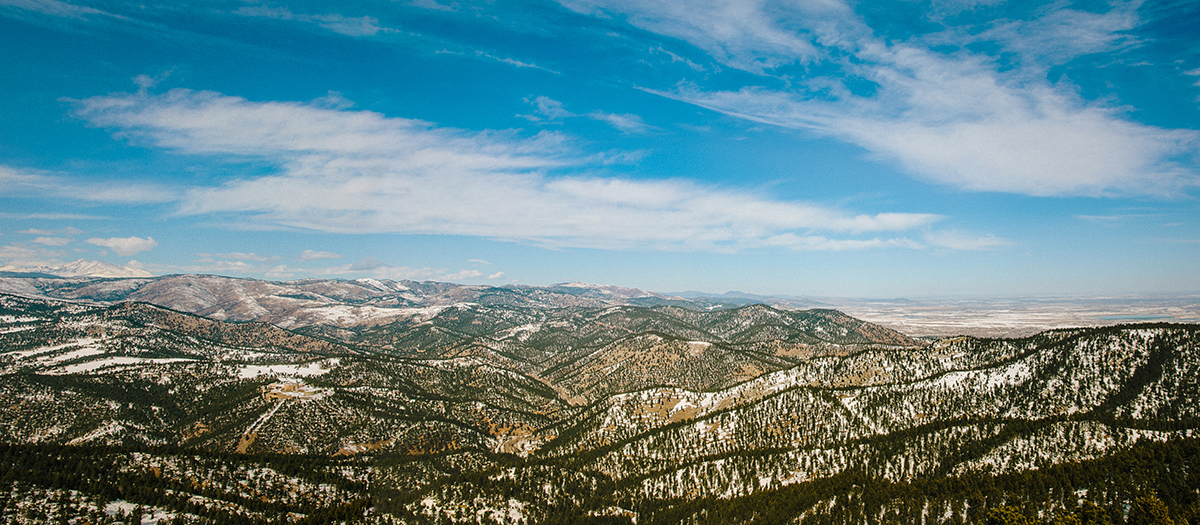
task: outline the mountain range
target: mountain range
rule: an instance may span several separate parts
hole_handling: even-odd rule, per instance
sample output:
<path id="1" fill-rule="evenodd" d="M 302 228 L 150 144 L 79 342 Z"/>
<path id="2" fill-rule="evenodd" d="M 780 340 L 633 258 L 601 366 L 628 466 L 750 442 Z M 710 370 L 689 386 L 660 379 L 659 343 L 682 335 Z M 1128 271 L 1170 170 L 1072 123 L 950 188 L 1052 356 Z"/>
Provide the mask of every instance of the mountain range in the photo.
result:
<path id="1" fill-rule="evenodd" d="M 1200 338 L 1195 325 L 1159 323 L 1054 330 L 1019 339 L 947 338 L 923 341 L 828 309 L 782 309 L 760 303 L 738 304 L 578 283 L 541 287 L 490 287 L 380 280 L 272 282 L 181 274 L 154 278 L 2 277 L 0 283 L 0 439 L 5 445 L 3 517 L 28 524 L 62 519 L 117 520 L 136 510 L 160 522 L 571 523 L 955 523 L 987 521 L 1010 512 L 1029 521 L 1103 516 L 1114 524 L 1139 519 L 1140 505 L 1156 503 L 1175 523 L 1200 517 Z"/>
<path id="2" fill-rule="evenodd" d="M 152 274 L 140 269 L 92 260 L 79 259 L 56 267 L 44 266 L 24 267 L 10 266 L 0 267 L 0 275 L 37 275 L 49 277 L 89 277 L 112 278 L 139 277 L 152 277 Z"/>
<path id="3" fill-rule="evenodd" d="M 173 275 L 160 277 L 122 278 L 67 277 L 10 274 L 0 277 L 0 292 L 28 297 L 39 297 L 104 305 L 130 301 L 145 302 L 218 320 L 267 322 L 285 328 L 298 328 L 312 325 L 351 326 L 369 323 L 376 324 L 416 315 L 421 308 L 438 308 L 461 303 L 530 308 L 596 307 L 616 305 L 648 306 L 673 304 L 693 309 L 710 310 L 740 306 L 749 302 L 744 300 L 727 301 L 704 297 L 689 299 L 622 287 L 581 283 L 566 283 L 544 287 L 510 285 L 501 287 L 459 285 L 447 283 L 381 280 L 377 279 L 338 280 L 314 279 L 278 282 L 205 275 Z"/>

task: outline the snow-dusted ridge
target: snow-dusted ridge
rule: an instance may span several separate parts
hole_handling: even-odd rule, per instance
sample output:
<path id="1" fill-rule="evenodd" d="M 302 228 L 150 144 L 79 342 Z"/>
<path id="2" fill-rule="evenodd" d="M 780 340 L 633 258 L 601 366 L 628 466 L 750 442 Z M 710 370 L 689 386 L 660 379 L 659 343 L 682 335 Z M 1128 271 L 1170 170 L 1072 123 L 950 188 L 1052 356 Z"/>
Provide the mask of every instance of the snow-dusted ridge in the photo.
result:
<path id="1" fill-rule="evenodd" d="M 39 274 L 47 274 L 62 277 L 109 278 L 138 278 L 155 277 L 151 273 L 144 270 L 99 261 L 80 259 L 57 267 L 37 266 L 33 267 L 11 266 L 0 266 L 0 272 L 5 272 Z"/>
<path id="2" fill-rule="evenodd" d="M 592 516 L 633 519 L 645 506 L 618 503 L 735 498 L 862 469 L 895 483 L 937 475 L 1021 471 L 1116 454 L 1138 443 L 1196 437 L 1200 405 L 1200 331 L 1195 326 L 1160 324 L 1052 331 L 1027 339 L 991 340 L 960 337 L 906 345 L 903 336 L 830 310 L 786 311 L 760 306 L 711 312 L 671 305 L 648 308 L 631 305 L 547 308 L 509 305 L 516 295 L 473 296 L 460 288 L 423 289 L 415 282 L 404 293 L 436 298 L 436 304 L 379 303 L 377 283 L 304 281 L 293 287 L 192 275 L 172 282 L 194 286 L 180 301 L 229 300 L 226 316 L 288 304 L 328 310 L 330 318 L 375 310 L 405 314 L 351 326 L 324 324 L 293 332 L 263 323 L 227 323 L 125 300 L 148 289 L 119 279 L 102 284 L 120 305 L 101 307 L 0 295 L 0 434 L 11 443 L 167 444 L 185 450 L 179 463 L 147 456 L 127 467 L 143 476 L 148 468 L 183 488 L 228 479 L 241 498 L 280 488 L 282 498 L 333 494 L 344 488 L 276 477 L 254 461 L 280 454 L 302 454 L 306 460 L 330 465 L 414 497 L 398 501 L 409 512 L 445 522 L 498 515 L 545 521 L 549 509 L 578 508 Z M 200 479 L 195 462 L 203 449 L 247 454 Z M 360 457 L 381 451 L 404 459 L 390 464 Z M 581 508 L 603 489 L 617 492 L 593 507 Z M 96 291 L 102 282 L 77 282 Z"/>

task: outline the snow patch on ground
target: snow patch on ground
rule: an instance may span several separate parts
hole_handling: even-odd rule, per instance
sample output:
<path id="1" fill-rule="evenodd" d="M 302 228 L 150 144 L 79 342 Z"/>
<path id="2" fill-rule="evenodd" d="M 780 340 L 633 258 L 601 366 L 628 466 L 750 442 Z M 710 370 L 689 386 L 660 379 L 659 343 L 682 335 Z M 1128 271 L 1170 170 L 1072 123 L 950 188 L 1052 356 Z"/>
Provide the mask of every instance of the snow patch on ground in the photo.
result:
<path id="1" fill-rule="evenodd" d="M 958 465 L 955 469 L 955 474 L 962 474 L 966 472 L 988 470 L 998 473 L 1038 469 L 1041 465 L 1094 459 L 1105 455 L 1115 450 L 1131 446 L 1141 439 L 1148 439 L 1161 442 L 1174 437 L 1191 437 L 1196 434 L 1192 429 L 1173 432 L 1112 427 L 1099 422 L 1085 421 L 1076 422 L 1068 421 L 1054 424 L 1031 435 L 1017 438 L 996 447 L 980 458 Z"/>
<path id="2" fill-rule="evenodd" d="M 196 362 L 192 359 L 180 358 L 148 358 L 126 357 L 111 357 L 82 363 L 65 366 L 48 372 L 56 375 L 67 374 L 84 373 L 106 368 L 121 366 L 155 364 L 162 364 L 186 362 Z"/>
<path id="3" fill-rule="evenodd" d="M 304 309 L 305 313 L 321 319 L 326 323 L 341 326 L 345 326 L 387 319 L 404 318 L 411 318 L 418 322 L 423 322 L 437 315 L 448 306 L 437 306 L 421 308 L 387 308 L 371 306 L 330 305 Z"/>
<path id="4" fill-rule="evenodd" d="M 50 363 L 60 363 L 89 356 L 100 355 L 105 353 L 104 349 L 94 346 L 89 346 L 47 359 L 45 360 Z"/>
<path id="5" fill-rule="evenodd" d="M 142 508 L 144 513 L 141 520 L 142 525 L 165 525 L 181 514 L 171 513 L 158 507 L 140 505 L 122 500 L 118 500 L 107 504 L 104 511 L 108 516 L 113 517 L 119 512 L 127 516 L 131 514 L 138 507 Z"/>
<path id="6" fill-rule="evenodd" d="M 527 324 L 511 328 L 504 331 L 505 335 L 499 339 L 504 339 L 510 337 L 516 337 L 521 341 L 526 341 L 531 334 L 541 330 L 542 326 L 539 322 L 538 324 Z"/>
<path id="7" fill-rule="evenodd" d="M 105 436 L 117 433 L 125 429 L 124 426 L 114 421 L 109 421 L 108 423 L 80 437 L 73 439 L 66 444 L 70 445 L 74 445 L 91 442 Z"/>
<path id="8" fill-rule="evenodd" d="M 10 354 L 21 358 L 25 358 L 36 355 L 60 350 L 71 347 L 91 347 L 101 340 L 94 338 L 81 338 L 70 342 L 58 345 L 36 348 L 31 350 L 17 351 Z"/>
<path id="9" fill-rule="evenodd" d="M 329 364 L 322 361 L 315 361 L 303 364 L 246 365 L 243 365 L 239 370 L 238 374 L 239 378 L 245 379 L 254 378 L 263 375 L 280 375 L 301 376 L 306 377 L 323 375 L 338 364 L 336 362 Z"/>

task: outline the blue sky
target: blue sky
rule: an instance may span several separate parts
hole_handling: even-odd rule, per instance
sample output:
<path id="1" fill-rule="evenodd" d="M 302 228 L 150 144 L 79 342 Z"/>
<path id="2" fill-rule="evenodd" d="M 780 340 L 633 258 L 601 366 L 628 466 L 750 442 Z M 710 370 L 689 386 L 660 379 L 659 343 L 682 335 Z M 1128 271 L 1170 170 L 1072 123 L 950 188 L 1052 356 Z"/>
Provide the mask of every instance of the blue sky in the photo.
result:
<path id="1" fill-rule="evenodd" d="M 563 0 L 540 2 L 397 1 L 120 3 L 0 0 L 0 251 L 0 266 L 14 269 L 93 259 L 163 273 L 209 273 L 266 279 L 377 277 L 501 285 L 585 281 L 655 290 L 868 297 L 1039 294 L 1093 295 L 1200 291 L 1200 7 L 1193 2 L 1023 2 L 996 0 L 790 1 Z"/>

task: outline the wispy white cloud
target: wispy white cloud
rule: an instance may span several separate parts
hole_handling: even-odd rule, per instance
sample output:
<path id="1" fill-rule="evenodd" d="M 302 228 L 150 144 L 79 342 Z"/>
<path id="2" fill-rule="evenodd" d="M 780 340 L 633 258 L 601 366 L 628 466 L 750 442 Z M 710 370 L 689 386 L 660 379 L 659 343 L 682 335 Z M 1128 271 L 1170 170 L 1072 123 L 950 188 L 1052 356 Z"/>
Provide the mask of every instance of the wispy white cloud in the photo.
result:
<path id="1" fill-rule="evenodd" d="M 625 133 L 645 133 L 654 129 L 653 127 L 645 123 L 640 116 L 631 114 L 618 114 L 598 112 L 593 112 L 586 115 L 590 118 L 604 122 Z"/>
<path id="2" fill-rule="evenodd" d="M 132 80 L 140 89 L 145 90 L 155 87 L 161 82 L 167 79 L 174 71 L 172 70 L 162 71 L 159 75 L 152 76 L 145 74 L 140 74 L 132 78 Z"/>
<path id="3" fill-rule="evenodd" d="M 107 238 L 93 238 L 87 239 L 87 243 L 111 249 L 116 253 L 123 256 L 127 256 L 144 251 L 150 250 L 157 246 L 158 242 L 151 237 L 141 238 L 133 236 L 122 238 L 117 237 Z"/>
<path id="4" fill-rule="evenodd" d="M 265 278 L 272 279 L 291 279 L 297 275 L 297 271 L 284 265 L 279 265 L 273 267 L 263 274 Z"/>
<path id="5" fill-rule="evenodd" d="M 116 182 L 112 181 L 94 182 L 35 170 L 21 169 L 0 165 L 0 195 L 12 197 L 58 197 L 81 201 L 104 203 L 156 203 L 167 202 L 178 199 L 178 194 L 171 190 L 153 183 Z M 27 214 L 28 218 L 36 218 L 40 215 L 48 219 L 93 218 L 97 217 L 74 214 Z"/>
<path id="6" fill-rule="evenodd" d="M 121 18 L 109 13 L 90 7 L 76 5 L 56 0 L 0 0 L 0 6 L 14 7 L 53 16 L 69 18 L 83 18 L 87 15 L 100 15 Z"/>
<path id="7" fill-rule="evenodd" d="M 438 278 L 451 281 L 457 281 L 477 279 L 481 278 L 483 276 L 482 272 L 475 270 L 461 270 L 454 273 L 443 274 Z"/>
<path id="8" fill-rule="evenodd" d="M 355 17 L 348 17 L 337 13 L 321 14 L 306 14 L 296 13 L 287 8 L 281 7 L 245 6 L 233 12 L 242 16 L 270 18 L 316 24 L 328 30 L 344 35 L 358 37 L 375 35 L 381 32 L 395 32 L 395 29 L 380 26 L 378 19 L 369 16 Z"/>
<path id="9" fill-rule="evenodd" d="M 671 59 L 672 63 L 680 62 L 683 63 L 695 71 L 702 72 L 708 70 L 703 66 L 696 63 L 691 60 L 665 49 L 661 46 L 649 49 L 651 53 L 660 53 L 668 55 Z"/>
<path id="10" fill-rule="evenodd" d="M 897 115 L 871 101 L 849 99 L 835 104 L 782 93 L 748 89 L 737 92 L 707 93 L 684 91 L 667 95 L 747 119 L 835 136 L 899 162 L 910 172 L 922 178 L 974 191 L 995 191 L 1038 195 L 1174 194 L 1197 183 L 1196 173 L 1175 161 L 1200 144 L 1200 136 L 1194 130 L 1169 130 L 1123 120 L 1112 110 L 1083 103 L 1048 86 L 1032 86 L 1022 89 L 999 86 L 987 75 L 927 79 L 930 84 Z M 977 87 L 976 91 L 943 89 L 956 80 Z M 959 113 L 946 115 L 960 105 Z"/>
<path id="11" fill-rule="evenodd" d="M 1110 223 L 1131 220 L 1162 217 L 1162 213 L 1123 213 L 1121 214 L 1108 214 L 1104 215 L 1088 214 L 1080 214 L 1074 215 L 1074 218 L 1081 220 L 1092 222 L 1106 222 Z"/>
<path id="12" fill-rule="evenodd" d="M 752 121 L 803 130 L 852 143 L 900 165 L 916 177 L 973 191 L 993 191 L 1038 195 L 1176 194 L 1199 183 L 1188 161 L 1200 147 L 1200 132 L 1188 129 L 1166 129 L 1126 120 L 1120 108 L 1082 100 L 1071 83 L 1046 79 L 1045 68 L 1084 54 L 1114 49 L 1128 41 L 1121 31 L 1138 24 L 1135 7 L 1119 6 L 1101 15 L 1055 7 L 1031 21 L 1013 21 L 976 35 L 947 31 L 935 37 L 962 45 L 983 40 L 999 42 L 1005 49 L 1024 57 L 1018 67 L 1001 70 L 994 57 L 965 50 L 952 53 L 934 51 L 923 40 L 889 41 L 879 36 L 844 3 L 833 0 L 809 0 L 793 3 L 758 1 L 705 3 L 710 9 L 694 9 L 663 0 L 563 0 L 566 6 L 584 12 L 618 14 L 639 27 L 688 41 L 729 66 L 762 73 L 784 64 L 820 60 L 832 73 L 811 73 L 789 78 L 787 88 L 745 87 L 737 90 L 709 91 L 688 83 L 671 90 L 647 90 Z M 852 89 L 848 79 L 871 84 L 871 90 Z"/>
<path id="13" fill-rule="evenodd" d="M 359 272 L 375 270 L 387 267 L 386 264 L 374 257 L 369 257 L 360 261 L 344 267 L 346 272 Z"/>
<path id="14" fill-rule="evenodd" d="M 16 232 L 24 234 L 44 236 L 64 235 L 68 236 L 77 235 L 84 233 L 83 231 L 73 227 L 66 227 L 58 229 L 32 229 L 34 228 Z"/>
<path id="15" fill-rule="evenodd" d="M 457 2 L 452 2 L 447 5 L 440 3 L 435 0 L 411 0 L 410 5 L 421 8 L 442 11 L 458 11 L 458 6 Z"/>
<path id="16" fill-rule="evenodd" d="M 5 262 L 4 266 L 10 269 L 18 269 L 43 266 L 52 267 L 61 265 L 60 258 L 64 255 L 64 251 L 47 248 L 43 246 L 33 246 L 26 243 L 15 243 L 5 246 L 0 246 L 0 261 Z"/>
<path id="17" fill-rule="evenodd" d="M 822 230 L 852 235 L 882 231 L 902 231 L 939 221 L 938 215 L 913 213 L 855 214 L 824 206 L 775 200 L 743 191 L 703 186 L 682 180 L 640 181 L 592 176 L 550 176 L 555 170 L 588 168 L 591 156 L 579 153 L 564 136 L 547 132 L 526 139 L 509 132 L 467 132 L 365 111 L 338 110 L 286 102 L 254 102 L 210 92 L 175 90 L 163 95 L 129 94 L 97 97 L 76 102 L 77 117 L 180 153 L 254 157 L 278 164 L 277 175 L 239 178 L 217 187 L 196 188 L 186 193 L 182 214 L 244 214 L 256 221 L 331 232 L 382 232 L 471 235 L 560 247 L 732 250 L 760 245 L 762 239 L 791 232 Z"/>
<path id="18" fill-rule="evenodd" d="M 528 115 L 518 115 L 534 122 L 560 120 L 566 118 L 578 116 L 575 114 L 566 110 L 561 102 L 545 96 L 540 96 L 532 98 L 525 98 L 524 101 L 534 107 L 534 114 Z"/>
<path id="19" fill-rule="evenodd" d="M 560 75 L 561 72 L 530 62 L 526 62 L 509 57 L 498 56 L 481 51 L 476 51 L 475 53 L 477 57 L 484 58 L 507 64 L 515 67 L 536 69 L 548 72 L 553 74 Z"/>
<path id="20" fill-rule="evenodd" d="M 387 266 L 375 270 L 371 273 L 374 277 L 382 279 L 423 281 L 426 280 L 445 280 L 444 274 L 445 270 L 440 270 L 429 268 L 413 268 L 401 266 L 397 267 Z"/>
<path id="21" fill-rule="evenodd" d="M 503 272 L 497 272 L 487 276 L 487 279 L 491 280 L 498 279 L 502 279 L 506 277 L 505 273 Z"/>
<path id="22" fill-rule="evenodd" d="M 604 122 L 625 133 L 643 133 L 657 129 L 645 123 L 640 116 L 631 114 L 619 114 L 596 111 L 581 115 L 567 110 L 562 102 L 543 96 L 531 98 L 526 98 L 525 102 L 534 106 L 534 113 L 517 115 L 532 122 L 557 122 L 567 118 L 584 117 L 599 121 Z"/>
<path id="23" fill-rule="evenodd" d="M 280 260 L 279 256 L 262 255 L 254 253 L 230 252 L 228 253 L 224 253 L 216 254 L 216 256 L 225 259 L 235 261 L 250 261 L 260 263 L 267 263 Z"/>
<path id="24" fill-rule="evenodd" d="M 366 275 L 381 279 L 404 280 L 471 280 L 480 278 L 483 274 L 475 270 L 461 270 L 457 272 L 429 267 L 415 268 L 404 266 L 393 266 L 373 257 L 369 257 L 355 263 L 315 268 L 299 268 L 282 265 L 275 266 L 266 271 L 265 275 L 270 278 L 290 278 L 300 275 L 310 275 L 330 277 L 360 277 Z"/>
<path id="25" fill-rule="evenodd" d="M 341 254 L 325 251 L 317 251 L 306 249 L 299 254 L 298 259 L 304 261 L 339 259 L 344 258 Z"/>
<path id="26" fill-rule="evenodd" d="M 237 274 L 254 274 L 261 271 L 261 267 L 251 262 L 243 261 L 216 260 L 214 261 L 204 261 L 204 265 L 182 267 L 183 270 L 189 273 L 211 273 L 222 274 L 226 273 Z"/>
<path id="27" fill-rule="evenodd" d="M 992 235 L 980 235 L 952 230 L 926 233 L 922 238 L 929 244 L 936 247 L 958 250 L 979 251 L 996 249 L 1014 244 L 1011 240 L 996 237 Z"/>
<path id="28" fill-rule="evenodd" d="M 239 275 L 244 276 L 261 275 L 270 270 L 254 262 L 227 260 L 217 260 L 209 258 L 198 259 L 194 264 L 183 264 L 139 263 L 139 268 L 156 274 L 181 273 L 192 273 L 226 275 Z"/>
<path id="29" fill-rule="evenodd" d="M 445 269 L 428 268 L 415 268 L 404 266 L 394 266 L 382 263 L 372 258 L 368 264 L 364 265 L 359 263 L 317 268 L 299 268 L 282 265 L 277 265 L 266 269 L 258 268 L 251 272 L 246 270 L 240 273 L 262 273 L 266 278 L 277 279 L 289 279 L 300 276 L 343 277 L 361 277 L 365 275 L 380 279 L 403 280 L 471 281 L 482 279 L 482 273 L 475 270 L 461 270 L 455 273 Z"/>
<path id="30" fill-rule="evenodd" d="M 928 17 L 933 20 L 943 20 L 948 17 L 954 16 L 962 13 L 980 8 L 1004 3 L 1007 0 L 932 0 Z"/>
<path id="31" fill-rule="evenodd" d="M 799 61 L 803 62 L 818 58 L 822 53 L 804 28 L 781 26 L 777 19 L 803 20 L 812 23 L 844 17 L 849 9 L 839 2 L 820 0 L 768 4 L 762 0 L 698 0 L 690 2 L 629 0 L 558 0 L 562 5 L 577 12 L 602 16 L 621 16 L 636 27 L 684 40 L 702 49 L 727 66 L 759 73 Z"/>
<path id="32" fill-rule="evenodd" d="M 1079 56 L 1109 51 L 1135 43 L 1134 38 L 1126 32 L 1141 23 L 1136 12 L 1141 2 L 1113 2 L 1107 12 L 1099 13 L 1060 7 L 1048 10 L 1041 16 L 1031 20 L 1013 20 L 1002 22 L 976 35 L 960 35 L 952 43 L 961 44 L 980 41 L 998 41 L 1006 51 L 1018 55 L 1025 66 L 1034 67 L 1036 71 L 1049 66 L 1065 63 Z"/>
<path id="33" fill-rule="evenodd" d="M 481 50 L 461 50 L 443 49 L 435 52 L 435 54 L 465 57 L 472 57 L 476 59 L 499 62 L 518 68 L 528 68 L 540 70 L 560 76 L 562 72 L 534 63 L 520 60 L 509 57 L 501 56 Z"/>
<path id="34" fill-rule="evenodd" d="M 1088 221 L 1109 222 L 1115 222 L 1123 219 L 1126 217 L 1115 215 L 1074 215 L 1076 219 Z"/>
<path id="35" fill-rule="evenodd" d="M 166 264 L 159 262 L 139 262 L 133 261 L 125 266 L 146 270 L 156 274 L 179 273 L 193 273 L 246 276 L 261 276 L 274 279 L 284 279 L 294 277 L 298 272 L 289 272 L 286 266 L 276 264 L 281 258 L 276 256 L 253 253 L 230 252 L 217 254 L 207 253 L 196 253 L 197 258 L 190 264 Z"/>
<path id="36" fill-rule="evenodd" d="M 917 249 L 924 248 L 921 244 L 906 238 L 881 239 L 877 238 L 861 240 L 847 239 L 830 239 L 822 236 L 810 235 L 798 235 L 789 233 L 769 237 L 763 240 L 762 246 L 781 247 L 799 251 L 839 251 L 858 250 L 878 248 L 902 248 Z"/>
<path id="37" fill-rule="evenodd" d="M 61 237 L 36 237 L 32 242 L 48 246 L 63 246 L 72 242 L 74 239 Z"/>
<path id="38" fill-rule="evenodd" d="M 111 217 L 73 213 L 12 213 L 0 212 L 0 218 L 22 220 L 96 220 L 111 219 Z"/>

